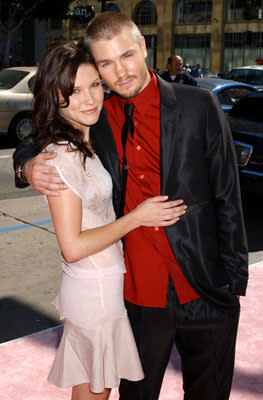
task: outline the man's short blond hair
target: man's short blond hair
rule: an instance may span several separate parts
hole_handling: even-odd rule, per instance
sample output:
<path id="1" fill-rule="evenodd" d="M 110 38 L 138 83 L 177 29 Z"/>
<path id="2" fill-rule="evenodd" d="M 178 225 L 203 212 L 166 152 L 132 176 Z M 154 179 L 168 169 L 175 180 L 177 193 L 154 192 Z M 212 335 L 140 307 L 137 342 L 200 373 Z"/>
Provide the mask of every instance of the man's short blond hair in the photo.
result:
<path id="1" fill-rule="evenodd" d="M 104 12 L 94 17 L 89 23 L 86 30 L 86 33 L 83 40 L 85 46 L 90 47 L 91 42 L 103 40 L 109 40 L 119 34 L 125 29 L 129 30 L 130 33 L 138 43 L 141 47 L 142 42 L 141 41 L 142 35 L 135 23 L 130 19 L 123 14 L 119 12 L 115 12 L 107 11 L 109 12 Z"/>

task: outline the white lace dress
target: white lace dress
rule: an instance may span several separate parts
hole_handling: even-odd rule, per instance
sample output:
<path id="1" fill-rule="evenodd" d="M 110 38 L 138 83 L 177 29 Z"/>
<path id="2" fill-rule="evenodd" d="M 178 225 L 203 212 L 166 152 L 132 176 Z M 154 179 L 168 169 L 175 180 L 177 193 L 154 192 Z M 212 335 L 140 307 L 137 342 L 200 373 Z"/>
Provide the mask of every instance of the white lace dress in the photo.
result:
<path id="1" fill-rule="evenodd" d="M 54 303 L 60 314 L 60 318 L 64 320 L 64 332 L 54 362 L 48 377 L 49 381 L 59 387 L 71 387 L 82 383 L 89 382 L 92 391 L 96 393 L 103 392 L 104 388 L 111 388 L 117 386 L 121 377 L 135 382 L 144 378 L 134 339 L 123 300 L 123 278 L 126 271 L 124 261 L 122 243 L 119 241 L 106 249 L 74 263 L 68 263 L 62 258 L 62 267 L 63 271 L 60 289 Z M 83 168 L 81 161 L 82 157 L 79 152 L 67 152 L 67 144 L 59 145 L 50 144 L 44 151 L 57 151 L 57 158 L 48 161 L 48 165 L 55 166 L 60 176 L 73 192 L 82 199 L 82 231 L 107 224 L 115 220 L 115 215 L 112 203 L 112 184 L 111 177 L 102 165 L 98 157 L 86 159 L 86 169 Z"/>

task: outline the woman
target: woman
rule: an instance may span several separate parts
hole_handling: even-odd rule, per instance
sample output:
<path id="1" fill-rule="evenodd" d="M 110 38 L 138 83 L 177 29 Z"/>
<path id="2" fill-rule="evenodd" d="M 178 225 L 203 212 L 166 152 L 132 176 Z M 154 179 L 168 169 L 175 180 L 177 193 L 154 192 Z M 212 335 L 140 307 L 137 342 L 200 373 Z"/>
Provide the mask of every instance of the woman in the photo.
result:
<path id="1" fill-rule="evenodd" d="M 72 387 L 72 400 L 108 399 L 111 388 L 118 385 L 118 379 L 140 380 L 144 377 L 123 300 L 123 277 L 125 269 L 121 239 L 124 235 L 140 226 L 166 226 L 176 223 L 185 211 L 182 200 L 166 202 L 167 196 L 160 196 L 146 200 L 134 210 L 116 221 L 112 203 L 112 180 L 96 155 L 89 138 L 90 126 L 97 122 L 103 103 L 103 92 L 99 76 L 91 56 L 74 43 L 67 43 L 48 50 L 39 65 L 34 86 L 33 120 L 35 126 L 37 147 L 42 151 L 57 151 L 57 158 L 48 161 L 50 165 L 55 166 L 68 188 L 57 197 L 47 197 L 59 245 L 61 250 L 63 271 L 60 290 L 54 302 L 64 322 L 64 332 L 48 380 L 59 387 Z"/>

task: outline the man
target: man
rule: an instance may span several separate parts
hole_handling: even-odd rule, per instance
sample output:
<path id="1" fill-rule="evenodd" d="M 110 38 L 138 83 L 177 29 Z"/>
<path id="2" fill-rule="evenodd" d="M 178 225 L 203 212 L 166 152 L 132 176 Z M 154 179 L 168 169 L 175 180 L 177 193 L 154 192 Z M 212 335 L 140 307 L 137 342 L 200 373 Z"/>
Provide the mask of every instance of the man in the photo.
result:
<path id="1" fill-rule="evenodd" d="M 211 93 L 199 88 L 169 84 L 147 69 L 145 61 L 147 54 L 145 42 L 135 24 L 122 14 L 106 12 L 96 16 L 89 24 L 84 42 L 91 50 L 103 80 L 116 94 L 105 101 L 105 108 L 98 123 L 92 130 L 97 153 L 112 177 L 114 207 L 118 210 L 121 189 L 120 185 L 123 156 L 121 133 L 124 122 L 124 105 L 132 102 L 134 106 L 133 116 L 134 128 L 133 136 L 129 135 L 126 147 L 126 156 L 129 167 L 124 212 L 128 212 L 144 199 L 161 193 L 168 195 L 170 199 L 182 198 L 189 207 L 179 223 L 164 230 L 160 228 L 143 228 L 135 230 L 125 237 L 125 257 L 127 269 L 125 280 L 125 293 L 126 305 L 140 355 L 146 379 L 139 382 L 120 381 L 120 400 L 157 400 L 173 344 L 176 344 L 182 360 L 185 400 L 227 400 L 230 392 L 233 371 L 236 335 L 239 316 L 239 301 L 237 295 L 245 295 L 247 283 L 247 247 L 244 229 L 235 156 L 230 130 L 220 107 Z M 19 147 L 14 156 L 17 173 L 20 178 L 26 179 L 41 193 L 52 195 L 64 186 L 54 170 L 45 166 L 45 160 L 55 157 L 55 154 L 37 154 L 31 138 L 26 143 Z"/>
<path id="2" fill-rule="evenodd" d="M 195 78 L 200 78 L 202 77 L 202 73 L 201 66 L 200 64 L 196 64 L 196 65 L 195 69 L 194 67 L 191 73 L 191 75 Z"/>
<path id="3" fill-rule="evenodd" d="M 167 71 L 162 74 L 161 75 L 162 78 L 168 82 L 173 82 L 181 84 L 185 84 L 195 86 L 197 86 L 197 82 L 187 71 L 183 70 L 183 62 L 182 57 L 178 56 L 180 55 L 174 54 L 176 55 L 172 55 L 168 58 L 167 67 Z"/>
<path id="4" fill-rule="evenodd" d="M 190 75 L 192 71 L 189 64 L 188 63 L 184 65 L 186 66 L 182 69 L 185 71 L 189 73 Z"/>

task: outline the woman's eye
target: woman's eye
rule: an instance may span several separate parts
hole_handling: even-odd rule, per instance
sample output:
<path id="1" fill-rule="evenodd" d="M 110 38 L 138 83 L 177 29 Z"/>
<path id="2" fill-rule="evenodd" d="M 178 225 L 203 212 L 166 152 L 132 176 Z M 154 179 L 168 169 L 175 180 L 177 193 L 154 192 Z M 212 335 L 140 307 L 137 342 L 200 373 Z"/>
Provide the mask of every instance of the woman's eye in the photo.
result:
<path id="1" fill-rule="evenodd" d="M 73 89 L 73 94 L 77 94 L 81 91 L 80 90 L 76 88 L 77 89 Z"/>
<path id="2" fill-rule="evenodd" d="M 102 84 L 100 82 L 96 82 L 91 86 L 94 87 L 98 87 Z"/>

